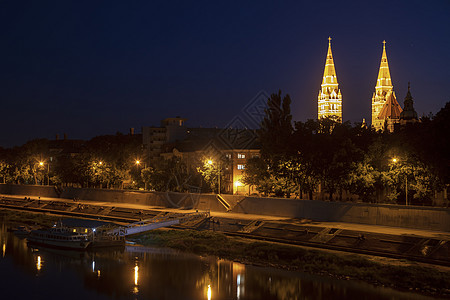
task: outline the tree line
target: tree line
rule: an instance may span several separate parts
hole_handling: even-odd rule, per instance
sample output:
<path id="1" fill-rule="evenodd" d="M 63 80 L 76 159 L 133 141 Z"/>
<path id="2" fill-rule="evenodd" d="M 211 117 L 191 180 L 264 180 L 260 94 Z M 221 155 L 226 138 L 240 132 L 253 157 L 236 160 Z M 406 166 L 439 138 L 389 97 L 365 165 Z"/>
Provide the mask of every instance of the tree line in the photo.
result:
<path id="1" fill-rule="evenodd" d="M 259 133 L 262 147 L 260 157 L 250 159 L 246 166 L 243 182 L 255 186 L 261 194 L 288 197 L 293 196 L 312 199 L 314 193 L 320 190 L 322 198 L 330 200 L 343 200 L 350 195 L 366 202 L 403 203 L 407 200 L 409 204 L 431 205 L 435 194 L 449 187 L 450 179 L 450 101 L 434 116 L 421 118 L 419 122 L 399 127 L 394 133 L 375 131 L 361 123 L 352 125 L 348 122 L 340 123 L 328 118 L 303 122 L 291 122 L 290 101 L 289 95 L 282 96 L 280 91 L 269 98 Z"/>
<path id="2" fill-rule="evenodd" d="M 292 122 L 289 95 L 282 96 L 281 91 L 270 96 L 258 134 L 261 146 L 261 156 L 248 159 L 241 182 L 255 187 L 260 194 L 268 196 L 337 200 L 357 199 L 367 202 L 395 203 L 425 205 L 432 205 L 435 194 L 449 188 L 450 182 L 450 101 L 435 115 L 421 118 L 419 122 L 400 127 L 394 133 L 377 132 L 363 124 L 340 123 L 329 119 L 312 120 Z M 185 192 L 200 188 L 206 192 L 225 192 L 225 183 L 232 167 L 230 161 L 220 158 L 221 164 L 206 163 L 205 157 L 198 157 L 188 164 L 182 156 L 173 156 L 169 159 L 147 160 L 140 135 L 125 135 L 119 134 L 100 136 L 87 141 L 51 141 L 44 139 L 32 140 L 21 146 L 8 149 L 0 148 L 0 183 L 72 185 L 80 187 L 125 188 L 144 188 L 148 190 Z"/>

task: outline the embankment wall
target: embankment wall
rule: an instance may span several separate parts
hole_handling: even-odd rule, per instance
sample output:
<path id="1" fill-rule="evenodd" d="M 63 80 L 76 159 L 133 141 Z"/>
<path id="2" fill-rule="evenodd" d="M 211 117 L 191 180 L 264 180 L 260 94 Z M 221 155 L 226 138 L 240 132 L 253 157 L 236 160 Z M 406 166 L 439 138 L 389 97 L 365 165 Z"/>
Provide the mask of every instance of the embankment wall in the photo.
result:
<path id="1" fill-rule="evenodd" d="M 280 216 L 284 217 L 303 218 L 319 221 L 356 223 L 372 225 L 376 225 L 400 227 L 444 231 L 450 231 L 450 209 L 446 208 L 426 207 L 360 203 L 331 202 L 315 200 L 302 200 L 278 198 L 265 198 L 247 197 L 242 200 L 233 208 L 233 212 Z"/>
<path id="2" fill-rule="evenodd" d="M 248 214 L 254 214 L 296 218 L 304 218 L 317 221 L 342 222 L 399 227 L 444 231 L 450 232 L 450 209 L 444 208 L 373 204 L 337 202 L 332 202 L 316 200 L 303 200 L 279 198 L 266 198 L 222 195 L 232 208 L 232 212 Z M 226 211 L 225 207 L 218 201 L 216 195 L 208 194 L 191 194 L 100 189 L 76 188 L 69 188 L 60 189 L 50 186 L 0 184 L 0 194 L 48 197 L 72 199 L 79 199 L 106 202 L 124 203 L 175 208 L 192 208 L 201 210 Z"/>

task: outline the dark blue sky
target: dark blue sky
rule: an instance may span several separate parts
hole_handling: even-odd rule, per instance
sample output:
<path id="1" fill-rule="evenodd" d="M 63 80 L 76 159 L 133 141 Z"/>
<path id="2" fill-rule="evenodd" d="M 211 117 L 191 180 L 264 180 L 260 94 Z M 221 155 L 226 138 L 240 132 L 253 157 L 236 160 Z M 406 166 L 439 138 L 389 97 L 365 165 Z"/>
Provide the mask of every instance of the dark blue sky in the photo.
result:
<path id="1" fill-rule="evenodd" d="M 125 132 L 132 126 L 139 132 L 141 126 L 158 125 L 161 118 L 179 116 L 188 118 L 188 126 L 225 126 L 261 89 L 273 94 L 279 89 L 291 95 L 293 119 L 304 121 L 317 115 L 316 103 L 322 77 L 329 35 L 333 38 L 332 46 L 338 79 L 343 96 L 343 119 L 355 122 L 365 118 L 370 120 L 371 98 L 375 86 L 382 50 L 382 40 L 387 40 L 387 52 L 394 89 L 402 106 L 409 80 L 418 115 L 438 112 L 450 98 L 448 88 L 450 84 L 450 1 L 344 1 L 282 1 L 221 1 L 192 1 L 54 1 L 11 1 L 0 1 L 0 97 L 2 112 L 0 120 L 0 146 L 6 147 L 21 144 L 33 138 L 54 138 L 55 134 L 67 133 L 70 138 L 88 139 L 97 135 Z"/>

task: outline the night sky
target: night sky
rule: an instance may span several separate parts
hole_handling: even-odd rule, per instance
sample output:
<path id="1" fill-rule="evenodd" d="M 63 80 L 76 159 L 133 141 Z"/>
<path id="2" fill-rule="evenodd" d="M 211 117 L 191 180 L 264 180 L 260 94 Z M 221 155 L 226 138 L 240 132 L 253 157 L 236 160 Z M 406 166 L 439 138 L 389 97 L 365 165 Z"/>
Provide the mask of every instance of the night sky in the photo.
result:
<path id="1" fill-rule="evenodd" d="M 253 1 L 191 1 L 60 1 L 0 1 L 1 46 L 0 51 L 0 97 L 2 112 L 0 120 L 0 147 L 11 147 L 35 138 L 53 138 L 66 132 L 70 139 L 87 139 L 104 134 L 127 133 L 131 126 L 139 133 L 142 126 L 159 125 L 160 120 L 167 117 L 181 116 L 188 119 L 187 126 L 224 127 L 262 90 L 270 94 L 279 90 L 291 94 L 293 119 L 303 121 L 317 116 L 317 97 L 322 78 L 329 36 L 332 36 L 332 48 L 339 86 L 343 95 L 343 119 L 359 123 L 364 117 L 370 122 L 371 97 L 375 87 L 382 51 L 382 41 L 386 40 L 387 54 L 395 92 L 402 107 L 409 80 L 416 110 L 420 116 L 438 112 L 450 98 L 450 1 L 356 1 L 352 2 L 334 1 Z"/>

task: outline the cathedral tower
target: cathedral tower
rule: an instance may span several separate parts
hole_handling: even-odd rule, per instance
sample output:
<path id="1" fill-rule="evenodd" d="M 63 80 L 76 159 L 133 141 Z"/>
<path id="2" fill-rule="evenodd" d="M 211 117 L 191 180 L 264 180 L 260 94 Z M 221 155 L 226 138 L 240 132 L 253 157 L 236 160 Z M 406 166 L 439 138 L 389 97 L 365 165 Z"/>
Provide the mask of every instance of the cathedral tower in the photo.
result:
<path id="1" fill-rule="evenodd" d="M 318 118 L 329 117 L 339 122 L 342 122 L 342 96 L 338 86 L 337 78 L 332 55 L 331 46 L 331 37 L 328 38 L 329 41 L 328 50 L 321 89 L 318 96 Z"/>
<path id="2" fill-rule="evenodd" d="M 404 106 L 403 110 L 400 115 L 400 124 L 403 125 L 410 123 L 413 123 L 418 122 L 418 117 L 413 105 L 413 99 L 411 95 L 410 88 L 410 84 L 408 81 L 408 89 L 407 94 L 404 101 Z"/>
<path id="3" fill-rule="evenodd" d="M 372 99 L 372 126 L 375 130 L 379 130 L 383 129 L 387 117 L 386 112 L 381 116 L 380 115 L 384 105 L 386 104 L 387 100 L 392 98 L 393 102 L 397 103 L 391 79 L 388 63 L 386 52 L 386 43 L 387 42 L 383 41 L 383 49 L 379 72 L 377 82 L 374 93 Z"/>

